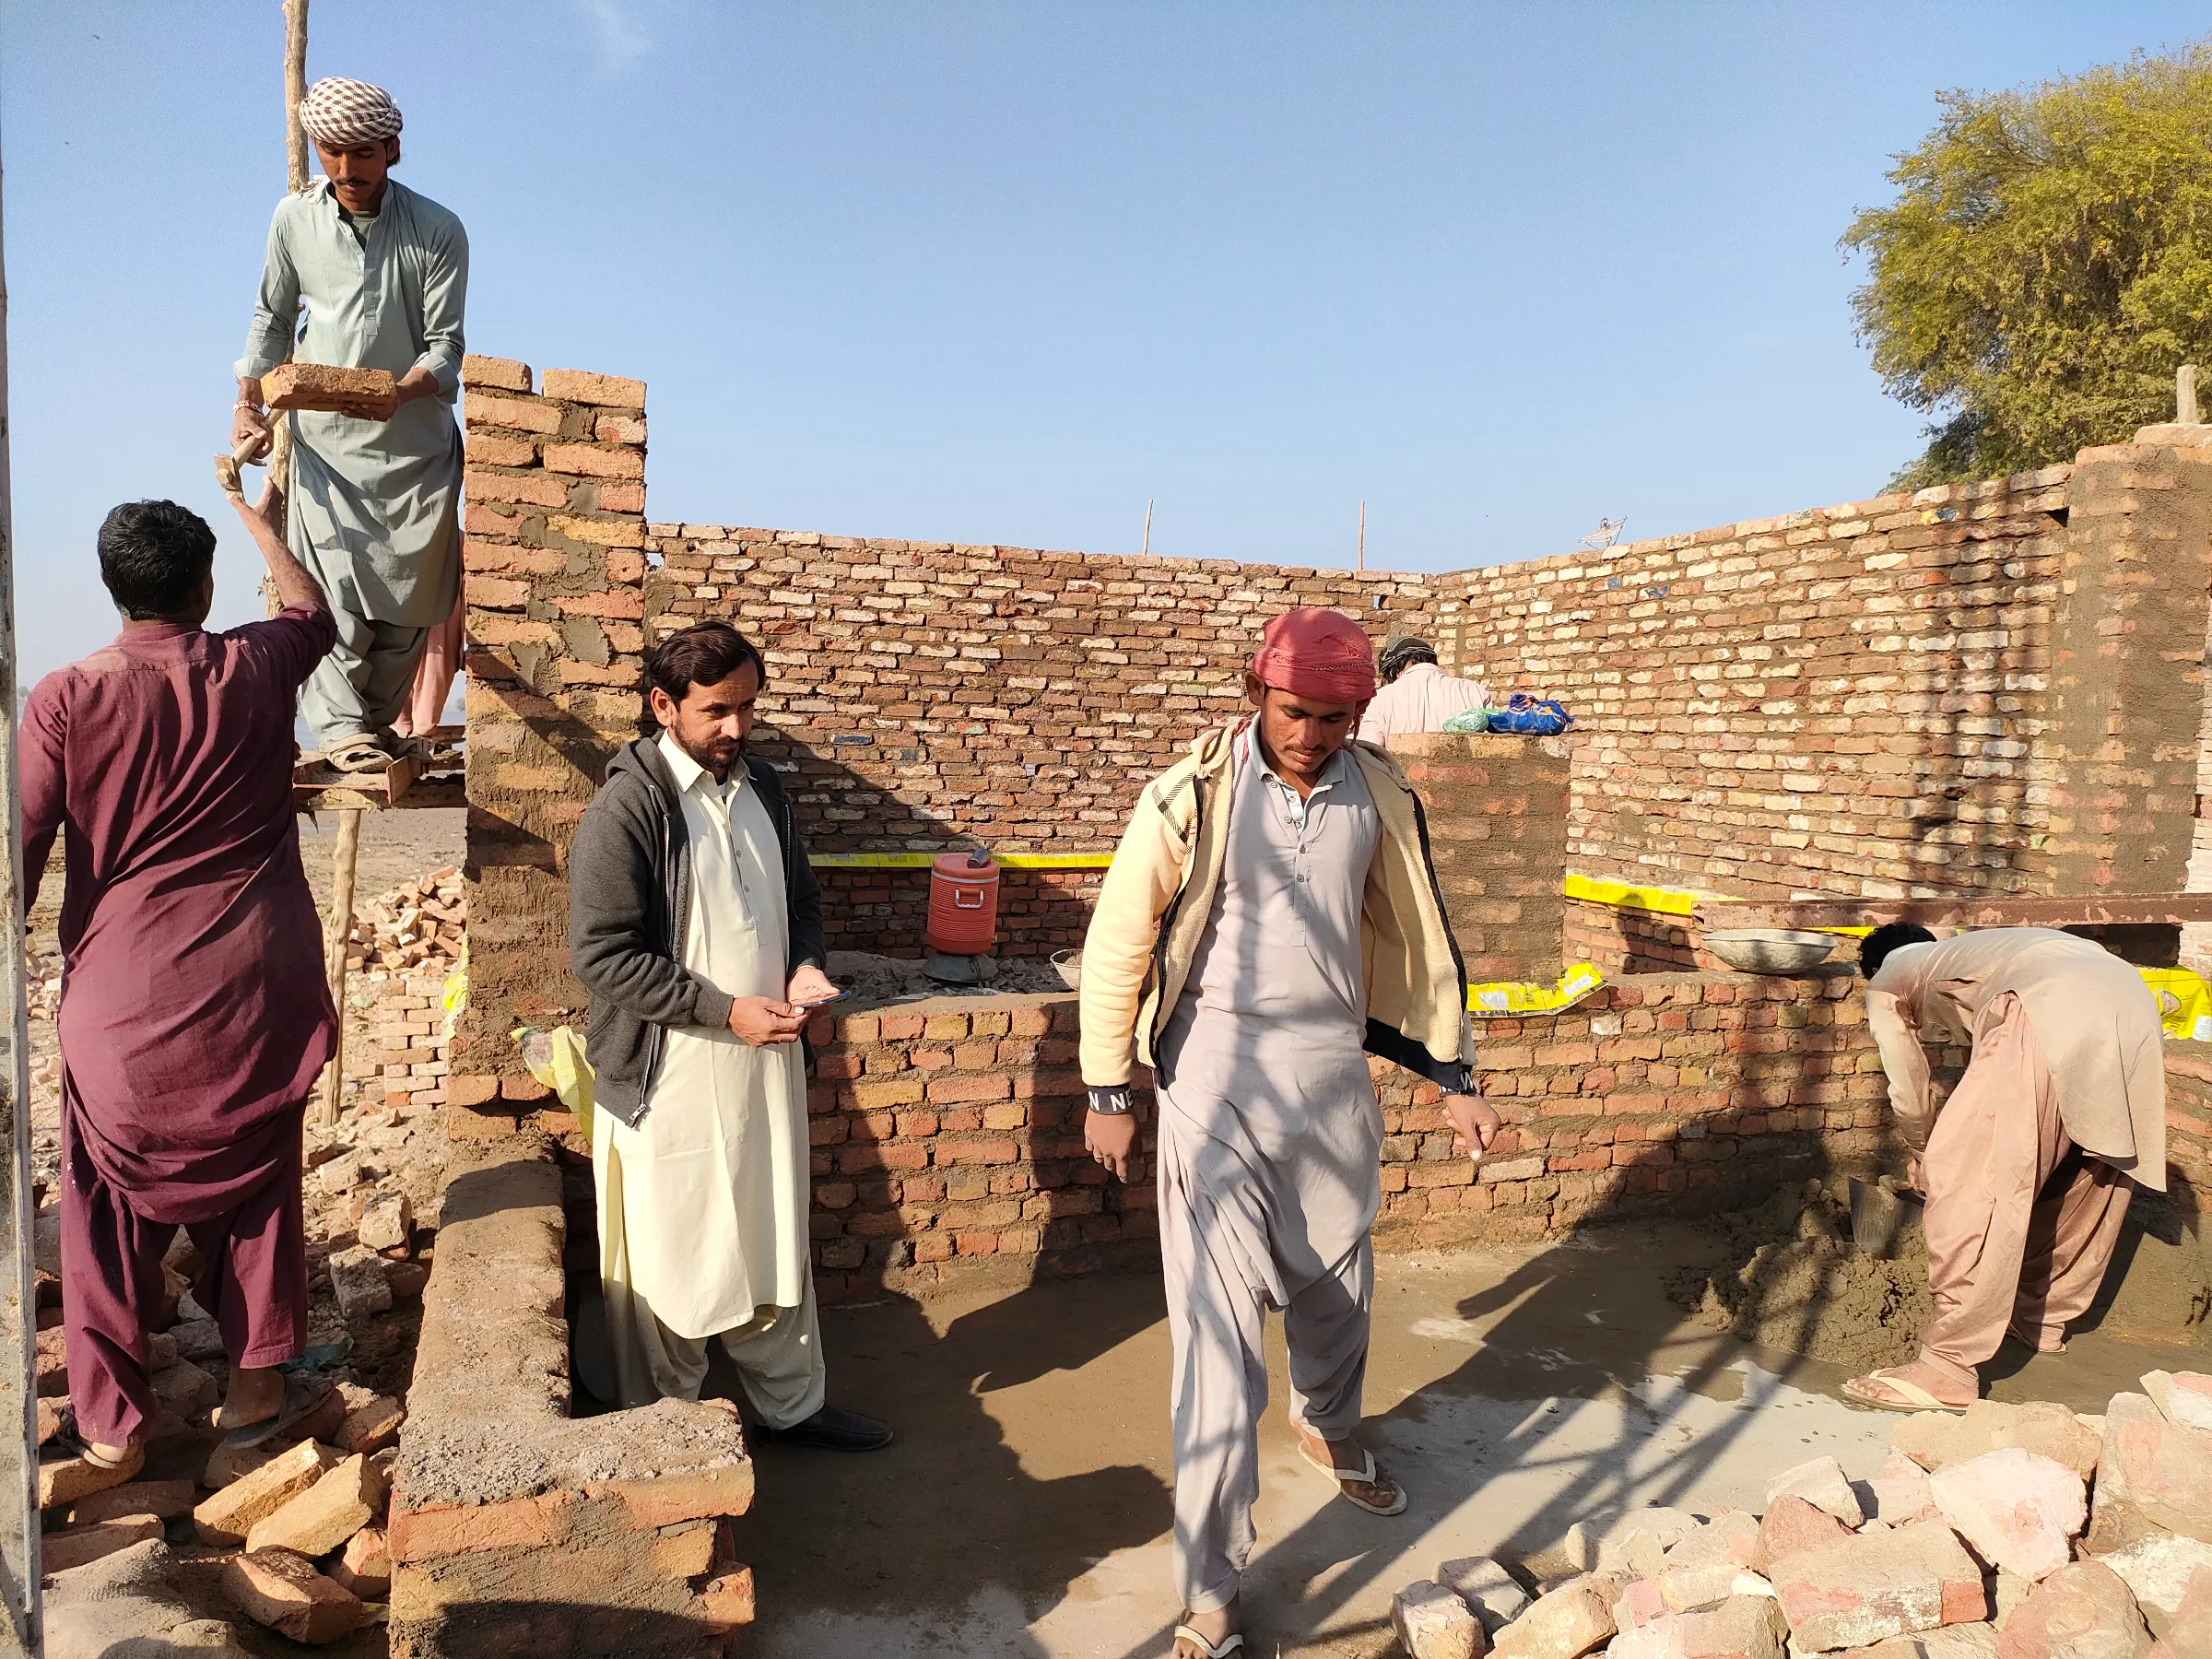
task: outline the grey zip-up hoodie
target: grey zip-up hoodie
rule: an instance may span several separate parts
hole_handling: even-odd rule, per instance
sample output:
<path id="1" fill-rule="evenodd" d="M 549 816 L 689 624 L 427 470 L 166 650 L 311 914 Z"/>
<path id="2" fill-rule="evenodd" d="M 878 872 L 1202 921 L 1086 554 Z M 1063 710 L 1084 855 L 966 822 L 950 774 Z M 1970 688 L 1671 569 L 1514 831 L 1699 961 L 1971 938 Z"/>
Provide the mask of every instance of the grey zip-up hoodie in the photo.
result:
<path id="1" fill-rule="evenodd" d="M 676 784 L 654 739 L 640 738 L 625 746 L 609 762 L 606 783 L 580 823 L 569 859 L 571 967 L 593 998 L 586 1027 L 587 1052 L 594 1075 L 594 1103 L 632 1127 L 639 1122 L 664 1048 L 663 1034 L 668 1028 L 726 1028 L 734 997 L 685 969 L 681 959 L 692 893 L 690 848 Z M 826 955 L 820 897 L 782 780 L 764 761 L 747 755 L 742 762 L 776 827 L 784 869 L 790 947 L 786 975 L 805 965 L 823 966 Z"/>

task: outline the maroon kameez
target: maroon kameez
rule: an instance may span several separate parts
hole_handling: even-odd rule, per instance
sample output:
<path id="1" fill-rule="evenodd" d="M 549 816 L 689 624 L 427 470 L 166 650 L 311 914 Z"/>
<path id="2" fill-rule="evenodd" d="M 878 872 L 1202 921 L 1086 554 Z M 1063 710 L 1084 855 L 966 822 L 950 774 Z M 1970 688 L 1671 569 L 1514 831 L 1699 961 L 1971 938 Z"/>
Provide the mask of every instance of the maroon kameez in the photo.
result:
<path id="1" fill-rule="evenodd" d="M 333 1050 L 336 1022 L 324 977 L 320 924 L 300 863 L 291 783 L 296 693 L 335 639 L 327 612 L 296 606 L 274 619 L 219 634 L 175 625 L 131 627 L 110 647 L 41 681 L 25 706 L 21 757 L 27 895 L 34 897 L 57 830 L 65 834 L 65 886 L 59 934 L 66 965 L 57 1024 L 63 1058 L 62 1266 L 72 1403 L 87 1437 L 115 1445 L 148 1426 L 156 1408 L 145 1365 L 145 1324 L 161 1290 L 160 1261 L 178 1225 L 186 1225 L 208 1266 L 195 1295 L 218 1320 L 232 1364 L 268 1366 L 296 1354 L 305 1335 L 306 1289 L 300 1135 L 306 1097 Z"/>

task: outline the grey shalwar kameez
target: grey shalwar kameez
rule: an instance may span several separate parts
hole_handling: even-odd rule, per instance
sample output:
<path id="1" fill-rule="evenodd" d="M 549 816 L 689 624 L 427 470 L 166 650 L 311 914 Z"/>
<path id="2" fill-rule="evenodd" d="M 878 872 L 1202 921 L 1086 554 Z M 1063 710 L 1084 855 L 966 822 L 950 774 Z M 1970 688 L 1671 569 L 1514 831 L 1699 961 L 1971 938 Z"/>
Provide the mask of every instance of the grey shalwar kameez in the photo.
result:
<path id="1" fill-rule="evenodd" d="M 419 366 L 435 377 L 439 393 L 404 405 L 385 422 L 304 410 L 289 414 L 294 441 L 288 540 L 292 551 L 320 582 L 338 625 L 338 643 L 305 688 L 300 710 L 319 745 L 374 733 L 389 725 L 406 705 L 428 633 L 449 618 L 459 592 L 458 532 L 464 451 L 453 410 L 461 384 L 468 252 L 465 232 L 455 215 L 394 180 L 374 218 L 357 223 L 340 207 L 328 180 L 318 178 L 306 192 L 281 200 L 272 220 L 258 300 L 237 375 L 257 379 L 286 360 L 387 370 L 399 379 Z M 304 305 L 304 331 L 294 350 L 292 321 Z"/>
<path id="2" fill-rule="evenodd" d="M 1382 829 L 1359 768 L 1340 751 L 1304 801 L 1268 769 L 1247 732 L 1240 735 L 1223 873 L 1186 984 L 1162 1038 L 1158 1097 L 1159 1214 L 1172 1340 L 1176 1563 L 1185 1606 L 1195 1614 L 1232 1601 L 1254 1539 L 1251 1512 L 1259 1489 L 1256 1430 L 1268 1394 L 1262 1342 L 1265 1309 L 1282 1311 L 1299 1422 L 1326 1440 L 1343 1439 L 1359 1423 L 1372 1291 L 1371 1227 L 1380 1206 L 1379 1155 L 1383 1125 L 1363 1050 L 1366 1012 L 1361 923 L 1367 876 Z"/>

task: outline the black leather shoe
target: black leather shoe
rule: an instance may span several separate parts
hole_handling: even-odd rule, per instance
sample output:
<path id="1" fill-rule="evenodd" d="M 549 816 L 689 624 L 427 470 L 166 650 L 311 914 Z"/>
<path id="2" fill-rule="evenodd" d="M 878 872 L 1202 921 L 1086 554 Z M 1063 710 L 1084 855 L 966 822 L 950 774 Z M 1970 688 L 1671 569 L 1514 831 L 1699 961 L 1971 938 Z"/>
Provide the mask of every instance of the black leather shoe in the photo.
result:
<path id="1" fill-rule="evenodd" d="M 878 1419 L 826 1405 L 810 1417 L 784 1429 L 759 1428 L 755 1437 L 763 1444 L 806 1447 L 843 1452 L 871 1452 L 889 1445 L 894 1438 L 889 1425 Z"/>

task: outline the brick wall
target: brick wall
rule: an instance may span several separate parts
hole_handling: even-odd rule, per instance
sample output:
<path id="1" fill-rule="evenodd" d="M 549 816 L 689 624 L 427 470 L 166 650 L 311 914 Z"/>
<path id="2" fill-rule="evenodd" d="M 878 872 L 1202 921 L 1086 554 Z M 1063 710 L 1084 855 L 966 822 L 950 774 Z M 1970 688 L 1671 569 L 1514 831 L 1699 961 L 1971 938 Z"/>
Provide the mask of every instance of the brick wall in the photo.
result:
<path id="1" fill-rule="evenodd" d="M 1578 718 L 1569 858 L 1574 869 L 1731 893 L 2041 890 L 2036 849 L 2046 818 L 2030 752 L 2039 732 L 2070 468 L 2055 467 L 2010 478 L 1892 497 L 1441 578 L 1435 626 L 1446 660 L 1504 691 L 1526 689 L 1561 698 Z"/>
<path id="2" fill-rule="evenodd" d="M 2065 596 L 2055 632 L 2046 754 L 2050 782 L 2049 861 L 2054 890 L 2065 893 L 2158 893 L 2184 889 L 2196 824 L 2208 605 L 2212 585 L 2212 448 L 2133 443 L 2088 449 L 2078 455 L 2068 488 L 2073 504 L 2062 570 Z"/>
<path id="3" fill-rule="evenodd" d="M 1359 618 L 1377 639 L 1425 613 L 1433 579 L 1418 575 L 1068 553 L 689 524 L 653 524 L 646 611 L 656 632 L 707 615 L 732 620 L 764 648 L 771 669 L 759 748 L 793 777 L 805 835 L 817 853 L 933 852 L 982 845 L 1003 853 L 1111 853 L 1141 782 L 1171 763 L 1203 727 L 1233 716 L 1242 703 L 1241 677 L 1265 620 L 1292 606 L 1333 606 Z M 927 871 L 822 871 L 832 946 L 919 955 Z M 1017 870 L 1002 877 L 1001 952 L 1032 956 L 1079 944 L 1099 872 Z"/>
<path id="4" fill-rule="evenodd" d="M 1641 1209 L 1700 1210 L 1735 1205 L 1839 1159 L 1877 1159 L 1886 1152 L 1880 1076 L 1853 976 L 1839 972 L 1798 979 L 1675 975 L 1609 986 L 1559 1016 L 1481 1021 L 1477 1067 L 1483 1093 L 1507 1120 L 1506 1135 L 1479 1168 L 1454 1154 L 1436 1088 L 1382 1061 L 1371 1062 L 1384 1115 L 1382 1247 L 1550 1236 L 1605 1215 Z M 1075 998 L 940 999 L 915 1007 L 817 1020 L 819 1064 L 810 1100 L 818 1292 L 827 1300 L 995 1278 L 1017 1280 L 1151 1260 L 1158 1226 L 1149 1171 L 1127 1187 L 1111 1181 L 1082 1151 Z"/>
<path id="5" fill-rule="evenodd" d="M 535 394 L 529 367 L 505 359 L 471 357 L 465 361 L 466 458 L 464 560 L 467 611 L 468 864 L 471 966 L 469 1004 L 455 1039 L 454 1100 L 477 1108 L 503 1100 L 522 1111 L 546 1096 L 517 1059 L 508 1033 L 518 1024 L 556 1025 L 583 1006 L 583 994 L 567 970 L 566 849 L 616 747 L 634 735 L 643 610 L 645 420 L 641 382 L 577 371 L 547 370 Z"/>
<path id="6" fill-rule="evenodd" d="M 1393 748 L 1423 803 L 1438 879 L 1470 982 L 1528 981 L 1549 983 L 1560 974 L 1570 748 L 1567 740 L 1492 735 L 1432 734 L 1402 737 Z"/>

